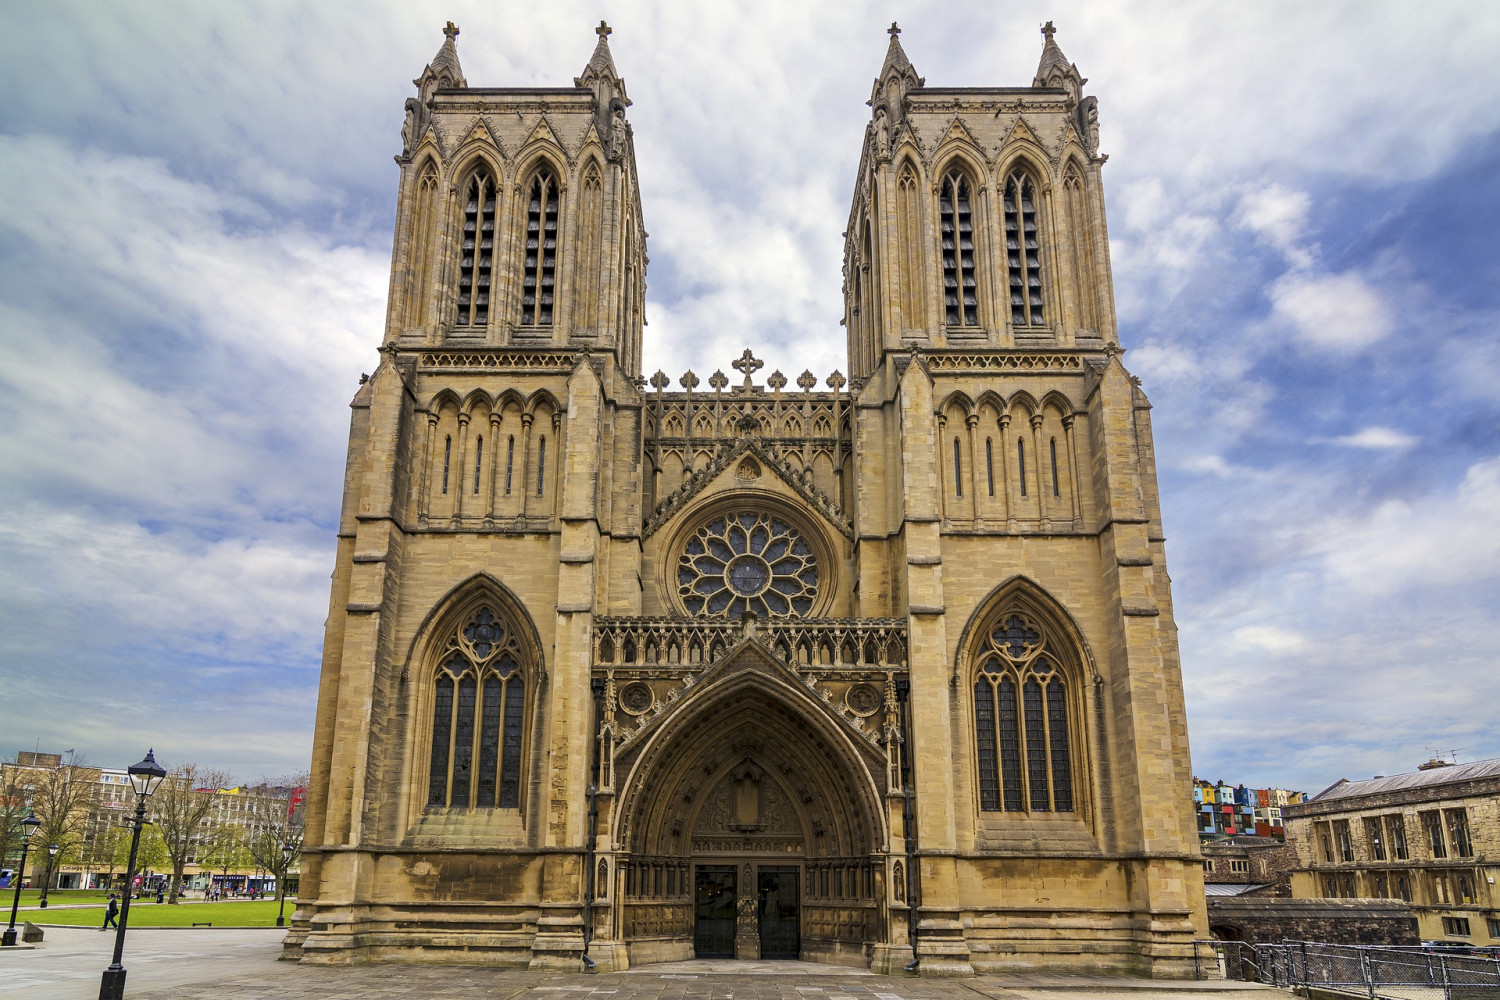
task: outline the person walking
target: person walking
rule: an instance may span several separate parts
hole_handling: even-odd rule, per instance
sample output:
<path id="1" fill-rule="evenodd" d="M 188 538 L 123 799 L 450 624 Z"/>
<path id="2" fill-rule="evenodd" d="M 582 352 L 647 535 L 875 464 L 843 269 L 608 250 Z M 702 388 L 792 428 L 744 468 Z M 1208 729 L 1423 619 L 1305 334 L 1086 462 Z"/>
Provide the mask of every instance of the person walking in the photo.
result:
<path id="1" fill-rule="evenodd" d="M 113 927 L 118 927 L 117 918 L 119 907 L 118 896 L 112 893 L 109 897 L 104 923 L 100 930 L 107 930 Z"/>

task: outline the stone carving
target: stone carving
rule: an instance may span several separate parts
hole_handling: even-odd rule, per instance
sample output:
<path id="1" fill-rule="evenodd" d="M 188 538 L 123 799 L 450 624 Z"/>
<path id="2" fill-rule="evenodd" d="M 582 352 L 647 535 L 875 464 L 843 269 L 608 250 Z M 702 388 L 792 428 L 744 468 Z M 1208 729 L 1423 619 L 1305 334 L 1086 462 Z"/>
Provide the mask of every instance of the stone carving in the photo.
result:
<path id="1" fill-rule="evenodd" d="M 867 683 L 862 683 L 850 687 L 846 693 L 844 704 L 850 712 L 861 718 L 867 717 L 874 714 L 882 705 L 882 698 L 876 687 Z"/>
<path id="2" fill-rule="evenodd" d="M 655 700 L 650 686 L 642 682 L 637 682 L 626 685 L 620 693 L 620 707 L 626 712 L 634 716 L 640 716 L 650 710 Z"/>

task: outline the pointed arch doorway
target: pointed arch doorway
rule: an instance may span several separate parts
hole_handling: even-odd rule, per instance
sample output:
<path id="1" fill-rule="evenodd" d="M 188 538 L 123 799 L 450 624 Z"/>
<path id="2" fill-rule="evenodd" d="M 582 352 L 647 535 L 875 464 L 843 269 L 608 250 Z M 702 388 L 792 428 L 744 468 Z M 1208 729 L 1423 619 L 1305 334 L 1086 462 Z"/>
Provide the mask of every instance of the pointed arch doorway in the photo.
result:
<path id="1" fill-rule="evenodd" d="M 633 965 L 690 958 L 792 958 L 868 966 L 874 947 L 888 940 L 884 863 L 889 828 L 882 807 L 883 751 L 854 731 L 786 667 L 755 643 L 745 643 L 713 668 L 647 732 L 615 754 L 620 793 L 614 823 L 619 893 L 614 929 Z"/>

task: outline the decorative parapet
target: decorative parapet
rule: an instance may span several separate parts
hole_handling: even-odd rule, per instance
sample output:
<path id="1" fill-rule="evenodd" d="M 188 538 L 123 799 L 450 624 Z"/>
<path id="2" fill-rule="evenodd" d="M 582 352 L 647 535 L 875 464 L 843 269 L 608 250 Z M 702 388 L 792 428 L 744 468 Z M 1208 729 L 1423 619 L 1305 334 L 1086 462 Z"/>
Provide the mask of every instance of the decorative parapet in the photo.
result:
<path id="1" fill-rule="evenodd" d="M 483 371 L 570 373 L 582 355 L 577 351 L 560 351 L 485 349 L 481 350 L 456 350 L 422 351 L 419 356 L 418 368 L 423 371 Z"/>
<path id="2" fill-rule="evenodd" d="M 827 619 L 779 618 L 762 621 L 666 617 L 596 618 L 593 630 L 593 675 L 607 682 L 602 729 L 616 733 L 616 746 L 623 747 L 699 681 L 699 677 L 747 639 L 756 643 L 800 677 L 803 683 L 873 746 L 889 739 L 894 682 L 906 674 L 908 662 L 907 622 L 903 619 Z"/>
<path id="3" fill-rule="evenodd" d="M 922 361 L 930 371 L 954 372 L 959 371 L 1032 370 L 1083 371 L 1085 353 L 996 351 L 970 352 L 941 352 L 924 350 L 921 354 Z"/>
<path id="4" fill-rule="evenodd" d="M 811 482 L 811 477 L 805 469 L 800 469 L 783 455 L 775 445 L 744 438 L 731 442 L 721 442 L 717 447 L 714 456 L 707 465 L 693 471 L 679 487 L 660 501 L 643 523 L 643 539 L 648 538 L 664 524 L 709 482 L 723 471 L 742 453 L 753 452 L 803 499 L 830 521 L 846 538 L 853 539 L 852 521 L 834 500 Z"/>

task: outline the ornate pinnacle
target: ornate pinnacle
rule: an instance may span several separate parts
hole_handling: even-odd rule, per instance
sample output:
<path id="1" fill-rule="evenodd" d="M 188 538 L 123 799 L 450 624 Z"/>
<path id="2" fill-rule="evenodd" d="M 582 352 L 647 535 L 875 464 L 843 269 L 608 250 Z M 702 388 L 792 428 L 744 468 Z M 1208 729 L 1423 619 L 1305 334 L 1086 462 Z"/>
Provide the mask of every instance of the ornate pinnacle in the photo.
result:
<path id="1" fill-rule="evenodd" d="M 750 349 L 746 348 L 740 357 L 732 362 L 732 367 L 744 374 L 748 382 L 752 373 L 763 367 L 764 363 L 755 357 Z"/>
<path id="2" fill-rule="evenodd" d="M 686 390 L 690 392 L 699 385 L 699 380 L 693 371 L 689 370 L 679 379 L 679 384 Z"/>
<path id="3" fill-rule="evenodd" d="M 1044 37 L 1048 41 L 1052 41 L 1054 35 L 1056 31 L 1054 23 L 1050 20 L 1040 29 Z"/>
<path id="4" fill-rule="evenodd" d="M 826 380 L 826 384 L 836 393 L 847 383 L 841 372 L 836 369 Z"/>
<path id="5" fill-rule="evenodd" d="M 598 27 L 594 29 L 596 33 L 602 40 L 612 33 L 612 30 L 603 19 L 601 21 Z"/>
<path id="6" fill-rule="evenodd" d="M 649 384 L 659 392 L 670 385 L 670 378 L 662 371 L 659 368 L 651 377 Z"/>
<path id="7" fill-rule="evenodd" d="M 709 377 L 708 384 L 716 391 L 722 391 L 728 384 L 727 376 L 721 370 L 717 370 Z"/>
<path id="8" fill-rule="evenodd" d="M 788 381 L 780 370 L 775 370 L 768 378 L 768 384 L 773 391 L 778 393 L 784 388 Z"/>
<path id="9" fill-rule="evenodd" d="M 805 370 L 797 379 L 796 384 L 805 392 L 809 392 L 816 387 L 817 383 L 816 376 L 809 370 Z"/>
<path id="10" fill-rule="evenodd" d="M 444 33 L 448 40 L 451 41 L 460 33 L 460 29 L 450 20 L 445 24 Z"/>

